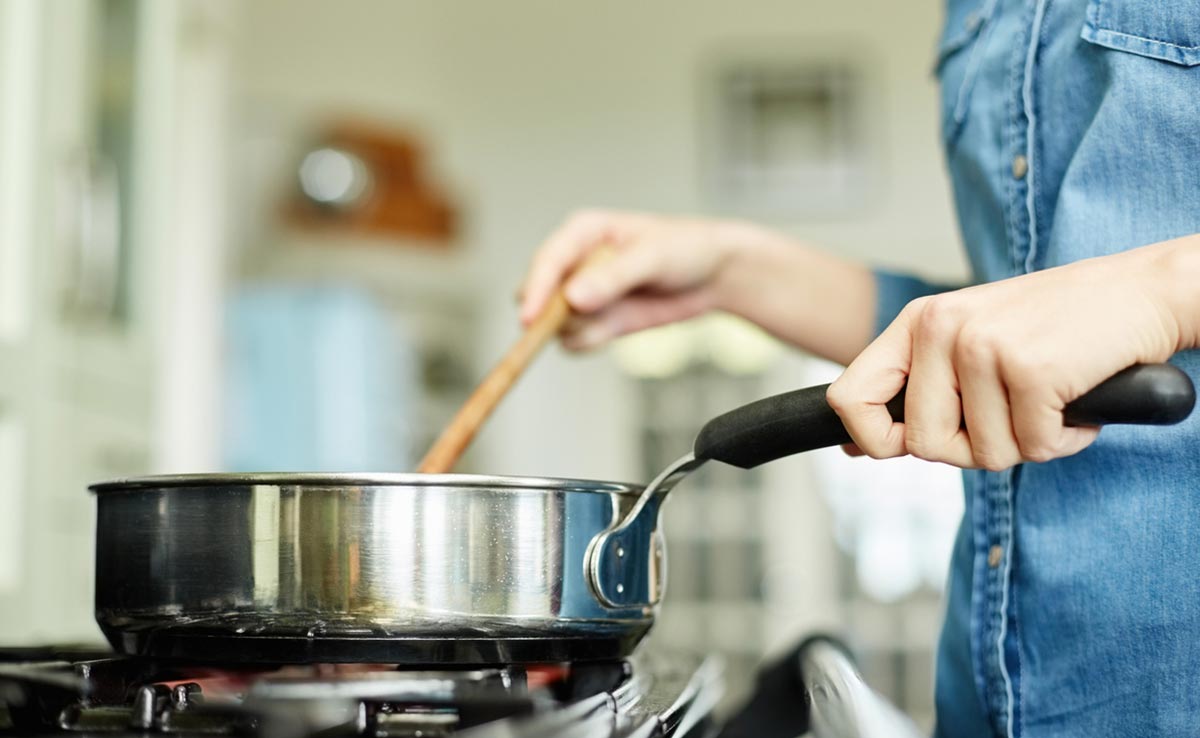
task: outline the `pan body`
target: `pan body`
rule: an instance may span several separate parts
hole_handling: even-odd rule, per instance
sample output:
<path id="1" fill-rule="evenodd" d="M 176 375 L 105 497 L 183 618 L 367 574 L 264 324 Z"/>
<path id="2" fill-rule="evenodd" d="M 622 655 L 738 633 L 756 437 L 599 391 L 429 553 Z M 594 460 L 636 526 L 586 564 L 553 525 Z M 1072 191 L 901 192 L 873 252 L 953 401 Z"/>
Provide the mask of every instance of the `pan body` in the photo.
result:
<path id="1" fill-rule="evenodd" d="M 627 655 L 653 623 L 653 609 L 607 609 L 597 601 L 586 581 L 584 561 L 588 544 L 635 503 L 640 487 L 595 481 L 459 475 L 269 475 L 194 475 L 130 479 L 93 485 L 98 507 L 96 562 L 96 619 L 108 639 L 120 652 L 164 658 L 230 662 L 370 662 L 416 664 L 475 664 L 605 660 Z"/>

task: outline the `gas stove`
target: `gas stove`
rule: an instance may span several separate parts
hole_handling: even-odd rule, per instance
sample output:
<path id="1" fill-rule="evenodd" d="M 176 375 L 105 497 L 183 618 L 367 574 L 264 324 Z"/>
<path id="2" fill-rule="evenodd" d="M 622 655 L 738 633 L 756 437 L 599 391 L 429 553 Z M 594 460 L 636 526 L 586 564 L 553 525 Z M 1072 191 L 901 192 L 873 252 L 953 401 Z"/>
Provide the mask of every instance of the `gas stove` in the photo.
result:
<path id="1" fill-rule="evenodd" d="M 294 736 L 408 738 L 471 737 L 646 737 L 696 738 L 714 734 L 712 711 L 721 693 L 721 669 L 717 660 L 640 653 L 628 660 L 595 663 L 413 671 L 392 665 L 356 664 L 220 668 L 131 658 L 89 648 L 0 649 L 0 736 L 97 735 L 259 736 L 290 738 Z"/>
<path id="2" fill-rule="evenodd" d="M 379 664 L 242 665 L 231 666 L 133 658 L 98 649 L 62 648 L 0 649 L 0 738 L 25 738 L 69 735 L 150 738 L 155 735 L 200 738 L 217 735 L 250 738 L 522 738 L 790 738 L 810 732 L 816 738 L 918 738 L 917 727 L 863 682 L 845 646 L 836 640 L 817 635 L 761 668 L 748 701 L 723 723 L 712 712 L 724 690 L 719 659 L 656 652 L 644 644 L 629 660 L 430 670 Z"/>

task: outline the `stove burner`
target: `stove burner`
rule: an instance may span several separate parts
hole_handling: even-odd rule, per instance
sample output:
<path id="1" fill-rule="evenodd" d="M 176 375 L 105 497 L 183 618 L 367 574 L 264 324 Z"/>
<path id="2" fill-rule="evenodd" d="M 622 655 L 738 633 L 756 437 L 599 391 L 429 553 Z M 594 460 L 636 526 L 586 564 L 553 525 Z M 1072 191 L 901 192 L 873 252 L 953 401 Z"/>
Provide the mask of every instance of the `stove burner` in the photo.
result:
<path id="1" fill-rule="evenodd" d="M 115 736 L 152 734 L 346 738 L 439 738 L 480 726 L 496 727 L 505 736 L 685 736 L 696 725 L 705 725 L 720 689 L 719 669 L 711 662 L 685 661 L 682 669 L 664 660 L 651 668 L 628 661 L 419 670 L 387 664 L 239 665 L 224 667 L 142 659 L 70 649 L 0 650 L 0 738 L 68 733 Z"/>

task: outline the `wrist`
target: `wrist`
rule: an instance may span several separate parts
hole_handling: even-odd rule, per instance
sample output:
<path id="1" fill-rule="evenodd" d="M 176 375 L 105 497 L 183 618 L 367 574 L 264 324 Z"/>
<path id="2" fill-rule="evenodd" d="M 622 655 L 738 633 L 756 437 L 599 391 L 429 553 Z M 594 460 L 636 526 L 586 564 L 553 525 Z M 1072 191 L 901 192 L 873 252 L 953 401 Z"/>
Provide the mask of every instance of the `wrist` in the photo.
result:
<path id="1" fill-rule="evenodd" d="M 776 274 L 789 258 L 793 258 L 802 248 L 779 234 L 754 224 L 738 221 L 719 221 L 714 224 L 714 237 L 720 256 L 712 287 L 714 308 L 745 317 L 751 312 L 765 283 L 769 283 L 771 275 Z"/>
<path id="2" fill-rule="evenodd" d="M 1150 257 L 1150 285 L 1160 300 L 1164 311 L 1173 323 L 1177 337 L 1176 351 L 1200 348 L 1200 234 L 1165 242 L 1149 247 Z"/>

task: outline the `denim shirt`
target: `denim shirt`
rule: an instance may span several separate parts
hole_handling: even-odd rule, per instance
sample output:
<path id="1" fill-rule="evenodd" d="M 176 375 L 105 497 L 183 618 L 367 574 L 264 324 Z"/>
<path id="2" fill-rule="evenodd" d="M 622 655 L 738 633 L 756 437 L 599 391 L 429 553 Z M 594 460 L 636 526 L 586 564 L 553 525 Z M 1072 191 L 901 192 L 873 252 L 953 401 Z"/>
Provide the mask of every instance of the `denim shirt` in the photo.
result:
<path id="1" fill-rule="evenodd" d="M 1090 449 L 1072 457 L 997 473 L 965 472 L 966 509 L 951 567 L 946 621 L 939 646 L 936 693 L 939 736 L 1200 736 L 1200 418 L 1200 414 L 1173 428 L 1108 427 Z M 991 281 L 1200 232 L 1200 0 L 949 0 L 937 66 L 944 142 L 960 225 L 976 281 Z M 879 328 L 887 324 L 907 301 L 938 288 L 908 277 L 879 272 Z M 1188 351 L 1172 360 L 1200 381 L 1200 356 Z"/>

